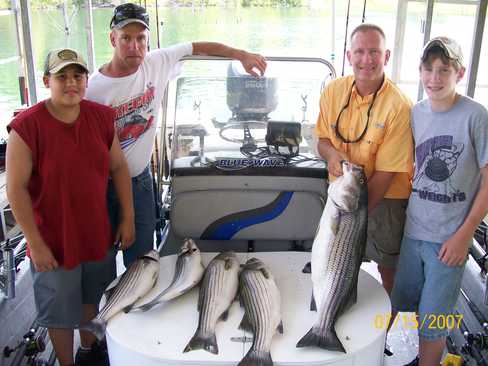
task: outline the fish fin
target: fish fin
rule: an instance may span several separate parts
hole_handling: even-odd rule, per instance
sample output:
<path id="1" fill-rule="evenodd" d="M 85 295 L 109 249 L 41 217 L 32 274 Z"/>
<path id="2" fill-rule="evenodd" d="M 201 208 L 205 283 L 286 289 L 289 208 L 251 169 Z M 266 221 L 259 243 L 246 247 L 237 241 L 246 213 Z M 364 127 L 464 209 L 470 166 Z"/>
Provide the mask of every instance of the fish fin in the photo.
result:
<path id="1" fill-rule="evenodd" d="M 218 345 L 217 345 L 215 333 L 212 334 L 207 337 L 203 337 L 197 329 L 197 331 L 183 351 L 185 353 L 190 351 L 203 349 L 213 354 L 218 354 Z"/>
<path id="2" fill-rule="evenodd" d="M 145 312 L 160 304 L 163 304 L 167 301 L 159 301 L 156 299 L 141 305 L 137 307 L 133 307 L 130 311 L 140 311 Z"/>
<path id="3" fill-rule="evenodd" d="M 303 267 L 302 272 L 303 273 L 311 273 L 311 262 L 309 262 Z"/>
<path id="4" fill-rule="evenodd" d="M 219 318 L 219 320 L 224 321 L 226 321 L 228 319 L 229 311 L 228 309 L 224 311 Z"/>
<path id="5" fill-rule="evenodd" d="M 336 214 L 338 215 L 331 215 L 330 226 L 330 228 L 333 234 L 335 235 L 337 234 L 340 222 L 340 213 Z"/>
<path id="6" fill-rule="evenodd" d="M 256 349 L 251 348 L 245 356 L 239 363 L 238 366 L 252 366 L 256 365 L 263 366 L 272 366 L 273 362 L 269 351 L 265 352 L 256 350 Z"/>
<path id="7" fill-rule="evenodd" d="M 229 259 L 225 259 L 225 263 L 224 267 L 226 271 L 232 268 L 233 264 L 233 263 L 232 259 L 228 258 Z"/>
<path id="8" fill-rule="evenodd" d="M 105 336 L 105 334 L 107 322 L 101 319 L 96 318 L 78 328 L 82 330 L 90 332 L 96 336 L 99 341 L 103 340 Z"/>
<path id="9" fill-rule="evenodd" d="M 128 313 L 133 309 L 134 305 L 135 304 L 130 304 L 132 305 L 129 305 L 123 308 L 122 311 L 127 314 Z"/>
<path id="10" fill-rule="evenodd" d="M 311 300 L 310 307 L 310 311 L 317 311 L 317 308 L 313 292 L 312 291 Z"/>
<path id="11" fill-rule="evenodd" d="M 238 328 L 242 330 L 247 331 L 252 333 L 253 331 L 253 327 L 247 314 L 247 312 L 245 312 L 240 324 Z"/>
<path id="12" fill-rule="evenodd" d="M 297 348 L 313 346 L 332 351 L 338 351 L 346 353 L 345 349 L 337 336 L 334 329 L 328 329 L 325 335 L 318 334 L 315 330 L 315 328 L 311 328 L 307 334 L 299 340 L 296 346 Z"/>
<path id="13" fill-rule="evenodd" d="M 281 334 L 285 333 L 284 332 L 283 325 L 283 321 L 281 320 L 277 328 L 277 331 Z"/>
<path id="14" fill-rule="evenodd" d="M 268 269 L 266 268 L 261 268 L 260 270 L 263 275 L 266 279 L 268 279 L 272 276 L 271 275 Z"/>

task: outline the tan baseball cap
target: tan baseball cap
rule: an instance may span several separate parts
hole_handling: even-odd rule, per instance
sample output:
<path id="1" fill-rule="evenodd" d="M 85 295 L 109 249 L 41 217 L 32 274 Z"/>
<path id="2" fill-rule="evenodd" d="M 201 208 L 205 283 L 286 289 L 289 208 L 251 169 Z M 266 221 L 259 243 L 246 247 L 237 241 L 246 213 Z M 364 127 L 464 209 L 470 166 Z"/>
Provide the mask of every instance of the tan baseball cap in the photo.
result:
<path id="1" fill-rule="evenodd" d="M 58 49 L 50 51 L 47 56 L 45 64 L 44 75 L 57 73 L 65 67 L 73 64 L 78 65 L 85 69 L 88 74 L 89 71 L 87 65 L 80 53 L 75 50 L 67 48 L 62 49 Z"/>
<path id="2" fill-rule="evenodd" d="M 459 63 L 460 66 L 464 66 L 464 61 L 462 52 L 461 48 L 457 42 L 450 38 L 446 37 L 436 37 L 427 42 L 423 50 L 421 61 L 424 62 L 426 61 L 430 50 L 434 47 L 438 47 L 443 50 L 443 51 L 448 58 Z"/>

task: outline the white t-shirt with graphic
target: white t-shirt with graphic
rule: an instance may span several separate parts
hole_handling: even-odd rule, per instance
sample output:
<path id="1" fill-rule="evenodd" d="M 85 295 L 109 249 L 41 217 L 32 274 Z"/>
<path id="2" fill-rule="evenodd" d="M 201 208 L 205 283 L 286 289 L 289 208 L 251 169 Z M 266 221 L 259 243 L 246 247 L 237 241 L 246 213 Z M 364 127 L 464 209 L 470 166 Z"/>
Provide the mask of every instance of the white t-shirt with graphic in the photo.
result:
<path id="1" fill-rule="evenodd" d="M 405 229 L 405 234 L 412 239 L 443 243 L 453 235 L 466 219 L 480 185 L 481 178 L 480 170 L 488 164 L 488 111 L 484 106 L 463 95 L 447 112 L 433 112 L 427 99 L 412 107 L 412 127 L 415 143 L 415 172 L 412 193 L 409 199 Z"/>
<path id="2" fill-rule="evenodd" d="M 143 62 L 135 73 L 125 77 L 116 78 L 105 76 L 97 70 L 89 79 L 86 98 L 99 103 L 113 107 L 116 111 L 116 118 L 115 127 L 122 149 L 127 160 L 131 178 L 139 175 L 149 164 L 155 138 L 157 124 L 162 97 L 169 81 L 176 76 L 178 68 L 178 62 L 182 57 L 192 54 L 193 48 L 190 42 L 148 52 Z"/>

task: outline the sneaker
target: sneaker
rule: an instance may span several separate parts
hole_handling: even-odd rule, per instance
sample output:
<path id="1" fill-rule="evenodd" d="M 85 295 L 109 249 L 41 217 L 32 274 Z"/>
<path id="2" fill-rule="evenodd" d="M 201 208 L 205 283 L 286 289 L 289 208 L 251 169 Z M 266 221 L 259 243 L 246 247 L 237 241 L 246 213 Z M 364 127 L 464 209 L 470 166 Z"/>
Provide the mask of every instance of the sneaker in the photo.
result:
<path id="1" fill-rule="evenodd" d="M 419 356 L 416 356 L 414 360 L 413 360 L 409 363 L 403 366 L 418 366 L 419 364 Z"/>
<path id="2" fill-rule="evenodd" d="M 105 342 L 100 342 L 96 341 L 92 346 L 90 350 L 84 350 L 80 348 L 77 350 L 75 358 L 75 366 L 109 366 L 109 360 L 107 348 Z"/>

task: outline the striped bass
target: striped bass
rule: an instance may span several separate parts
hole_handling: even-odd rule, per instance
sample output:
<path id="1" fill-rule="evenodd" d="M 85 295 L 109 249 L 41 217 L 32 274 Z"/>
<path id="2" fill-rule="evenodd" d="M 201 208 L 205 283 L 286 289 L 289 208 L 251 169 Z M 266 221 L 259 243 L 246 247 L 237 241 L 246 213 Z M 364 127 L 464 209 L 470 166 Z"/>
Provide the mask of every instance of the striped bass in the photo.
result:
<path id="1" fill-rule="evenodd" d="M 313 286 L 313 294 L 318 312 L 318 319 L 309 332 L 298 342 L 297 347 L 317 346 L 325 349 L 346 352 L 344 347 L 337 335 L 334 327 L 337 319 L 347 309 L 357 301 L 357 285 L 360 267 L 365 249 L 367 232 L 367 207 L 368 203 L 366 178 L 363 168 L 345 161 L 342 165 L 343 175 L 330 184 L 328 191 L 328 197 L 313 244 L 311 258 L 311 275 Z"/>
<path id="2" fill-rule="evenodd" d="M 132 309 L 132 311 L 138 310 L 146 311 L 157 305 L 171 300 L 187 292 L 199 283 L 204 273 L 205 269 L 201 261 L 201 253 L 194 240 L 189 238 L 184 241 L 177 258 L 173 280 L 170 285 L 149 302 L 141 305 Z"/>
<path id="3" fill-rule="evenodd" d="M 239 277 L 240 296 L 240 300 L 246 311 L 239 328 L 254 333 L 253 343 L 248 352 L 237 366 L 252 366 L 256 365 L 265 366 L 272 366 L 273 363 L 270 352 L 272 338 L 277 331 L 283 334 L 283 326 L 281 318 L 281 298 L 280 293 L 272 275 L 267 267 L 258 258 L 251 258 L 244 265 Z"/>
<path id="4" fill-rule="evenodd" d="M 199 323 L 196 332 L 186 347 L 183 352 L 188 352 L 194 350 L 203 349 L 214 354 L 218 354 L 218 346 L 216 341 L 215 330 L 216 325 L 219 320 L 226 320 L 228 316 L 228 311 L 237 294 L 238 286 L 239 263 L 234 252 L 224 252 L 213 258 L 205 271 L 199 293 L 198 307 L 199 315 Z"/>
<path id="5" fill-rule="evenodd" d="M 108 286 L 105 292 L 107 299 L 106 303 L 95 318 L 87 324 L 79 328 L 92 332 L 101 341 L 105 334 L 106 327 L 108 320 L 120 311 L 129 312 L 134 304 L 154 287 L 158 277 L 160 268 L 159 261 L 160 255 L 156 250 L 151 250 L 133 262 L 125 272 Z"/>

